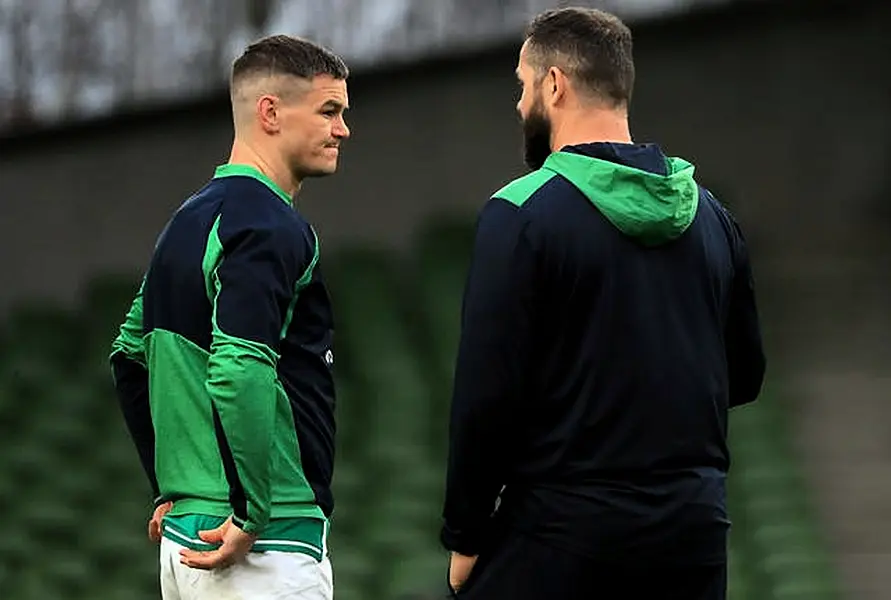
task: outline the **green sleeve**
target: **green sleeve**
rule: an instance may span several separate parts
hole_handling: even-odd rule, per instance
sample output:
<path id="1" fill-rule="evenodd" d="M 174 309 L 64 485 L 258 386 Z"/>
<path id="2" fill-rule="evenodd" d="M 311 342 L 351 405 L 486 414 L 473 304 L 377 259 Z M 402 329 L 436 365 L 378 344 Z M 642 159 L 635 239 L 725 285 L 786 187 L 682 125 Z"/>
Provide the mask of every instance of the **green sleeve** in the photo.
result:
<path id="1" fill-rule="evenodd" d="M 234 512 L 233 521 L 243 530 L 250 533 L 261 531 L 269 521 L 271 487 L 270 475 L 276 396 L 276 355 L 266 346 L 226 334 L 214 320 L 211 354 L 208 367 L 207 390 L 211 397 L 223 436 L 224 465 L 231 490 L 230 496 Z"/>
<path id="2" fill-rule="evenodd" d="M 137 293 L 112 344 L 111 355 L 121 353 L 129 359 L 145 366 L 146 362 L 143 335 L 143 298 L 145 279 L 143 278 Z"/>
<path id="3" fill-rule="evenodd" d="M 208 291 L 212 296 L 212 337 L 206 387 L 213 403 L 218 438 L 228 483 L 234 523 L 247 532 L 260 532 L 269 520 L 271 490 L 270 479 L 276 405 L 279 389 L 277 366 L 282 331 L 303 258 L 297 252 L 300 246 L 289 233 L 272 228 L 239 227 L 235 219 L 228 225 L 225 214 L 215 225 L 211 233 L 204 262 Z"/>

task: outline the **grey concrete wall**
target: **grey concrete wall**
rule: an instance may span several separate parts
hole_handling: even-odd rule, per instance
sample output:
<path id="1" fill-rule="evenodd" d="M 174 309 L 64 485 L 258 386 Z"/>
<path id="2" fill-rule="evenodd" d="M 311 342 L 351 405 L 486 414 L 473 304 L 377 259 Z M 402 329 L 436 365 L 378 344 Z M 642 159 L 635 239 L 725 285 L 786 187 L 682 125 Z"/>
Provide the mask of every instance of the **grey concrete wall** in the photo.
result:
<path id="1" fill-rule="evenodd" d="M 643 27 L 637 32 L 638 88 L 633 113 L 634 133 L 639 140 L 660 141 L 668 151 L 694 160 L 701 178 L 730 200 L 765 260 L 777 261 L 805 255 L 847 252 L 868 243 L 863 227 L 879 224 L 889 147 L 888 80 L 875 71 L 876 56 L 891 56 L 891 45 L 881 25 L 888 21 L 888 9 L 876 8 L 821 17 L 776 17 L 768 13 Z M 226 158 L 231 139 L 227 107 L 221 99 L 182 111 L 111 123 L 82 131 L 45 135 L 38 140 L 0 141 L 0 282 L 0 309 L 15 300 L 45 294 L 64 299 L 96 270 L 142 268 L 155 236 L 173 208 Z M 514 110 L 517 90 L 512 77 L 515 48 L 485 56 L 377 76 L 358 76 L 351 85 L 353 139 L 344 151 L 341 172 L 331 179 L 308 182 L 299 201 L 301 209 L 317 223 L 327 249 L 345 242 L 374 241 L 393 246 L 404 245 L 421 217 L 440 210 L 474 212 L 492 190 L 521 171 L 520 140 Z"/>

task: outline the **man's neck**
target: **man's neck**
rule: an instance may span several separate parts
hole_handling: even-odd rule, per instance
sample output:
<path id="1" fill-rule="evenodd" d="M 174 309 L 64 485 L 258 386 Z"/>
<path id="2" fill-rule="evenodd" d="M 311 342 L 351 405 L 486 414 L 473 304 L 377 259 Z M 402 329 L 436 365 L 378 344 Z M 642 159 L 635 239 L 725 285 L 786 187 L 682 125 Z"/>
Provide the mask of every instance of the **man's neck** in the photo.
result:
<path id="1" fill-rule="evenodd" d="M 229 159 L 229 164 L 239 164 L 254 167 L 274 182 L 286 193 L 292 197 L 300 190 L 301 182 L 295 179 L 288 168 L 280 161 L 270 160 L 250 144 L 236 138 L 233 144 Z"/>
<path id="2" fill-rule="evenodd" d="M 627 116 L 624 111 L 601 110 L 582 110 L 567 115 L 559 127 L 554 128 L 552 139 L 552 146 L 555 151 L 566 146 L 598 142 L 633 143 Z"/>

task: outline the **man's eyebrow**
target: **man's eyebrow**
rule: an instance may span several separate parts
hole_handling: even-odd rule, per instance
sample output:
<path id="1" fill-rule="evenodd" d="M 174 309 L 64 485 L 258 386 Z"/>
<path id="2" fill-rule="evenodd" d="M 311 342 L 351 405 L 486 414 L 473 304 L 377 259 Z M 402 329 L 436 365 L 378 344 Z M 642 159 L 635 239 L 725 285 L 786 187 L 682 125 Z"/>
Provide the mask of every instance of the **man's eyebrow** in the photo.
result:
<path id="1" fill-rule="evenodd" d="M 342 110 L 347 110 L 349 107 L 341 102 L 336 100 L 326 100 L 322 106 L 323 109 L 328 108 L 332 108 L 339 111 Z"/>

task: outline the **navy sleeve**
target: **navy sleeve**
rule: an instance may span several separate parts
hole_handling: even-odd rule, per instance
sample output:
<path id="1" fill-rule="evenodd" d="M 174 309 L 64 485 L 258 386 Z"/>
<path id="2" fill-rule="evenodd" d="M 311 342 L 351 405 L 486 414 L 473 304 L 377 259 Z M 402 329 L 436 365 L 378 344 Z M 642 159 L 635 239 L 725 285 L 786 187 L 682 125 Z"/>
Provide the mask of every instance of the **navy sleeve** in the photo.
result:
<path id="1" fill-rule="evenodd" d="M 110 359 L 115 390 L 126 425 L 136 448 L 140 461 L 148 479 L 156 505 L 161 501 L 154 463 L 155 451 L 155 437 L 149 402 L 148 377 L 143 339 L 143 299 L 144 279 L 113 343 Z"/>
<path id="2" fill-rule="evenodd" d="M 725 331 L 725 339 L 729 381 L 729 403 L 732 408 L 756 401 L 764 380 L 766 362 L 762 341 L 754 287 L 754 282 L 750 260 L 744 237 L 737 223 L 731 219 L 735 236 L 735 270 Z"/>
<path id="3" fill-rule="evenodd" d="M 513 453 L 512 414 L 522 400 L 531 363 L 535 309 L 535 258 L 528 234 L 528 225 L 524 215 L 514 204 L 494 198 L 480 212 L 470 270 L 466 284 L 462 317 L 462 328 L 456 367 L 450 419 L 448 466 L 441 541 L 446 549 L 466 555 L 477 555 L 502 486 L 506 483 L 508 457 Z"/>
<path id="4" fill-rule="evenodd" d="M 155 450 L 155 438 L 148 396 L 148 374 L 145 367 L 121 354 L 114 354 L 111 359 L 114 380 L 118 401 L 124 417 L 125 423 L 136 448 L 143 469 L 148 479 L 156 507 L 161 501 L 154 462 Z"/>

